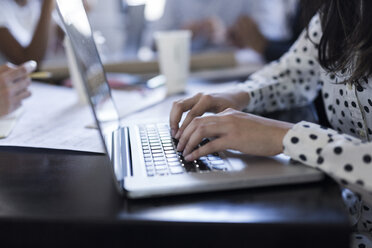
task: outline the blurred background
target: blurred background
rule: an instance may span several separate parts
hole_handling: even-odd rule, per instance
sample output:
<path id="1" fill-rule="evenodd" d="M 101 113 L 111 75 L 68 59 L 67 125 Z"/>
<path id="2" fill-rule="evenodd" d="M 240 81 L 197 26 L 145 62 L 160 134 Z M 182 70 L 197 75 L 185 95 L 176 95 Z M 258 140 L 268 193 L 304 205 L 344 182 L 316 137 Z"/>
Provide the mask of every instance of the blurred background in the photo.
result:
<path id="1" fill-rule="evenodd" d="M 157 50 L 154 40 L 154 33 L 158 31 L 175 30 L 190 30 L 192 34 L 191 47 L 191 72 L 213 69 L 215 73 L 208 76 L 216 78 L 223 77 L 245 77 L 266 63 L 277 59 L 288 50 L 303 28 L 305 23 L 301 21 L 301 5 L 299 0 L 142 0 L 82 0 L 85 4 L 99 52 L 108 72 L 157 75 L 158 71 L 157 58 Z M 0 20 L 0 59 L 4 62 L 9 61 L 16 64 L 20 64 L 31 59 L 36 60 L 41 65 L 39 69 L 53 73 L 56 78 L 60 79 L 68 77 L 67 63 L 64 42 L 64 34 L 62 30 L 57 12 L 53 6 L 53 1 L 39 0 L 5 0 L 0 2 L 0 11 L 3 16 Z M 227 68 L 236 71 L 222 71 Z"/>
<path id="2" fill-rule="evenodd" d="M 298 0 L 264 0 L 260 1 L 220 0 L 200 0 L 194 1 L 184 0 L 86 0 L 88 7 L 88 13 L 98 47 L 104 62 L 139 59 L 145 61 L 154 59 L 153 33 L 158 30 L 189 29 L 196 32 L 203 33 L 213 32 L 223 34 L 218 37 L 213 37 L 216 42 L 206 42 L 207 38 L 193 37 L 193 53 L 199 53 L 207 51 L 230 50 L 245 50 L 248 61 L 261 62 L 267 61 L 262 56 L 263 51 L 256 48 L 257 44 L 239 44 L 243 41 L 233 42 L 224 38 L 233 26 L 237 24 L 239 18 L 243 16 L 252 18 L 245 23 L 247 35 L 252 37 L 263 36 L 255 41 L 246 40 L 246 43 L 263 43 L 262 38 L 272 41 L 281 42 L 293 41 L 293 35 L 298 35 L 298 31 L 293 31 L 294 20 L 299 10 Z M 46 59 L 50 61 L 63 59 L 64 53 L 57 49 L 48 50 Z M 207 29 L 196 30 L 195 25 L 207 25 L 201 22 L 212 21 L 213 31 Z M 279 55 L 275 55 L 267 60 L 276 59 Z M 243 23 L 241 28 L 245 29 Z"/>

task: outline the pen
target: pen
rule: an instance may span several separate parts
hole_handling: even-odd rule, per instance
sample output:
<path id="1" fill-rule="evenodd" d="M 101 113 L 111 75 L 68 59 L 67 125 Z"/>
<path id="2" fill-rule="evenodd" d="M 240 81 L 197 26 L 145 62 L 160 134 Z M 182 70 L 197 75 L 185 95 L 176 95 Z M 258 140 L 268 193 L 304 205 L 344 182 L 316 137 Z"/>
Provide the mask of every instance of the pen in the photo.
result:
<path id="1" fill-rule="evenodd" d="M 29 75 L 31 79 L 50 79 L 52 77 L 52 73 L 51 72 L 47 72 L 44 71 L 40 72 L 36 72 L 32 73 Z"/>

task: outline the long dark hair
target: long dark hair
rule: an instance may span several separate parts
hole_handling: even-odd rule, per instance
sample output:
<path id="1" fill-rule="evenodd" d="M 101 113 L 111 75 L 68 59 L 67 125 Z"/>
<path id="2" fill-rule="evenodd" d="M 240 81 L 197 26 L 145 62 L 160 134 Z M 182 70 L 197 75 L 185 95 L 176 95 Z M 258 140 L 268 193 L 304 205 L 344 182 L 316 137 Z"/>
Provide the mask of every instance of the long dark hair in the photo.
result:
<path id="1" fill-rule="evenodd" d="M 303 4 L 309 13 L 318 7 L 322 24 L 323 34 L 319 46 L 319 61 L 322 67 L 328 71 L 334 73 L 348 71 L 350 76 L 347 80 L 352 83 L 358 83 L 358 81 L 372 75 L 372 4 L 372 0 L 303 0 Z"/>

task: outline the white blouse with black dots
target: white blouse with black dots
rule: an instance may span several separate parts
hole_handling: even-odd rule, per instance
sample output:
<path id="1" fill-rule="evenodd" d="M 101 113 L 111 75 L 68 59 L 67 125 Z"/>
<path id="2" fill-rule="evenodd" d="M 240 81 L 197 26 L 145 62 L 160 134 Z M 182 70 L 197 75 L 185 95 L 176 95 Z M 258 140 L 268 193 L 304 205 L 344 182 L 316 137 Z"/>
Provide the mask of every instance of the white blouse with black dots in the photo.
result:
<path id="1" fill-rule="evenodd" d="M 318 168 L 334 178 L 340 183 L 351 190 L 344 194 L 344 198 L 348 201 L 349 211 L 353 216 L 353 224 L 358 227 L 358 231 L 367 235 L 357 235 L 354 240 L 354 246 L 363 248 L 372 243 L 363 239 L 372 237 L 372 210 L 369 206 L 372 202 L 372 78 L 360 80 L 358 85 L 347 83 L 348 71 L 341 71 L 335 74 L 326 72 L 318 63 L 318 45 L 322 36 L 322 32 L 319 15 L 316 15 L 310 22 L 308 32 L 304 31 L 289 51 L 280 60 L 270 64 L 251 76 L 249 80 L 239 86 L 250 93 L 251 100 L 247 108 L 247 112 L 267 112 L 305 105 L 314 100 L 321 88 L 328 119 L 334 129 L 325 128 L 305 121 L 298 123 L 288 132 L 283 141 L 285 154 L 310 166 Z M 358 193 L 356 201 L 352 192 Z"/>

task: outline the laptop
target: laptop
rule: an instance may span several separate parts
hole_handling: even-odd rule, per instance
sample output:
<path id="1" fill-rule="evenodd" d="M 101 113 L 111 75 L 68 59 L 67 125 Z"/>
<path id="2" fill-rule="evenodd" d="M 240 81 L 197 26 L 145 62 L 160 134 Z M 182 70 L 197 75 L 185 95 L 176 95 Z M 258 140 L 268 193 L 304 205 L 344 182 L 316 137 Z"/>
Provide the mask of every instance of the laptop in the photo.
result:
<path id="1" fill-rule="evenodd" d="M 81 0 L 57 0 L 57 8 L 64 25 L 65 30 L 71 42 L 78 70 L 85 87 L 85 93 L 90 101 L 90 105 L 106 152 L 110 159 L 110 169 L 116 186 L 119 192 L 130 198 L 140 198 L 213 191 L 286 184 L 302 183 L 316 181 L 323 178 L 323 174 L 319 171 L 300 164 L 292 164 L 289 158 L 282 154 L 274 157 L 261 157 L 249 156 L 236 152 L 228 151 L 211 154 L 192 162 L 188 162 L 184 160 L 181 153 L 176 151 L 177 140 L 171 137 L 168 123 L 156 123 L 148 122 L 131 124 L 126 126 L 122 125 L 106 79 L 105 73 L 92 35 L 92 31 Z M 209 140 L 204 140 L 199 146 L 203 145 Z M 137 103 L 127 102 L 128 105 Z"/>

